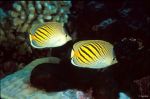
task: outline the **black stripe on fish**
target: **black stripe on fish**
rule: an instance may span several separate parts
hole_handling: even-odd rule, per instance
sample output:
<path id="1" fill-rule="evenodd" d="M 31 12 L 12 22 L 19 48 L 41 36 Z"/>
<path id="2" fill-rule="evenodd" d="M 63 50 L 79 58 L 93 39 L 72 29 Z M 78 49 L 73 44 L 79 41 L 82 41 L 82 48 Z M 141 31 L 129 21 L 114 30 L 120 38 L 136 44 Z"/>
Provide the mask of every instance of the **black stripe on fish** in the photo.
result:
<path id="1" fill-rule="evenodd" d="M 54 32 L 53 27 L 49 26 L 47 26 L 48 28 L 51 32 L 50 32 L 52 36 L 53 34 L 55 31 Z"/>
<path id="2" fill-rule="evenodd" d="M 89 51 L 95 56 L 97 57 L 93 52 L 91 49 L 86 46 L 82 46 L 85 48 Z M 93 60 L 94 60 L 92 56 L 91 58 L 91 54 L 90 56 L 85 50 L 84 52 Z"/>
<path id="3" fill-rule="evenodd" d="M 87 64 L 87 63 L 83 61 L 80 57 L 75 58 L 78 60 L 79 63 L 81 60 L 82 63 L 79 64 L 85 63 L 83 64 Z M 80 61 L 79 61 L 79 60 L 80 60 Z"/>
<path id="4" fill-rule="evenodd" d="M 37 31 L 41 33 L 47 37 L 48 38 L 50 37 L 48 36 L 43 32 L 39 29 Z M 42 34 L 41 36 L 43 37 Z M 45 38 L 45 37 L 44 36 L 44 38 Z"/>
<path id="5" fill-rule="evenodd" d="M 97 48 L 97 50 L 99 54 L 99 56 L 102 56 L 102 51 L 100 50 L 102 50 L 96 42 L 94 42 L 94 44 Z"/>
<path id="6" fill-rule="evenodd" d="M 96 46 L 92 44 L 88 44 L 95 49 L 97 53 L 99 53 L 100 56 L 100 53 L 99 52 Z M 94 55 L 98 58 L 98 56 L 92 51 Z"/>
<path id="7" fill-rule="evenodd" d="M 41 35 L 43 32 L 38 33 L 37 31 L 36 34 L 42 38 L 44 40 L 46 39 Z"/>
<path id="8" fill-rule="evenodd" d="M 38 36 L 36 32 L 34 35 L 38 40 L 42 41 L 41 38 L 38 37 L 39 35 Z"/>
<path id="9" fill-rule="evenodd" d="M 101 55 L 106 55 L 106 54 L 103 47 L 98 43 L 96 43 L 100 49 L 101 53 L 102 51 Z"/>
<path id="10" fill-rule="evenodd" d="M 93 60 L 94 60 L 88 53 L 81 48 L 79 49 L 84 53 L 90 58 Z M 87 59 L 85 59 L 89 61 L 87 62 L 91 62 Z"/>
<path id="11" fill-rule="evenodd" d="M 81 64 L 85 63 L 80 59 L 77 57 L 76 56 L 76 60 Z M 81 62 L 82 62 L 83 63 L 81 63 Z"/>
<path id="12" fill-rule="evenodd" d="M 45 34 L 48 38 L 50 34 L 51 35 L 48 30 L 47 30 L 43 27 L 42 27 L 39 29 L 46 31 L 42 34 Z"/>
<path id="13" fill-rule="evenodd" d="M 86 58 L 84 55 L 81 54 L 80 50 L 81 52 L 81 48 L 79 51 L 80 57 L 81 55 L 83 59 L 84 58 L 86 61 L 91 62 L 87 59 Z M 82 52 L 83 52 L 84 51 L 82 51 Z"/>
<path id="14" fill-rule="evenodd" d="M 47 26 L 45 26 L 45 30 L 46 28 L 50 36 L 53 36 L 54 31 L 50 28 Z"/>
<path id="15" fill-rule="evenodd" d="M 38 39 L 36 35 L 34 35 L 36 39 L 35 40 L 35 41 L 43 44 L 43 42 L 39 39 Z"/>

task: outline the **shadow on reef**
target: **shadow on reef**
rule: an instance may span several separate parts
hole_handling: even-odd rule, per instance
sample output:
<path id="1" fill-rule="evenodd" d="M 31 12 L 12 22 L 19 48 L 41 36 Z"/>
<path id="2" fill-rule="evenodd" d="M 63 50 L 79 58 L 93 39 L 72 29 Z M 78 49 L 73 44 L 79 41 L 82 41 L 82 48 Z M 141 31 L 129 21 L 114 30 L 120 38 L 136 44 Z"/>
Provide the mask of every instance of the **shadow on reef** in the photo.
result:
<path id="1" fill-rule="evenodd" d="M 93 95 L 106 98 L 102 98 L 104 99 L 110 99 L 111 96 L 111 99 L 116 99 L 117 95 L 117 94 L 116 86 L 113 80 L 111 82 L 111 77 L 109 77 L 110 79 L 104 74 L 100 74 L 97 70 L 85 69 L 80 69 L 71 65 L 72 64 L 64 63 L 65 62 L 58 64 L 59 65 L 55 64 L 46 63 L 39 65 L 32 71 L 30 79 L 31 85 L 37 88 L 47 90 L 45 91 L 51 92 L 60 91 L 68 89 L 76 89 L 81 90 L 85 92 L 87 92 L 92 89 L 93 93 Z M 97 97 L 96 99 L 98 99 Z M 102 90 L 99 90 L 100 89 Z M 100 92 L 97 92 L 98 91 Z M 112 98 L 113 97 L 115 98 Z M 106 97 L 107 96 L 107 98 Z"/>

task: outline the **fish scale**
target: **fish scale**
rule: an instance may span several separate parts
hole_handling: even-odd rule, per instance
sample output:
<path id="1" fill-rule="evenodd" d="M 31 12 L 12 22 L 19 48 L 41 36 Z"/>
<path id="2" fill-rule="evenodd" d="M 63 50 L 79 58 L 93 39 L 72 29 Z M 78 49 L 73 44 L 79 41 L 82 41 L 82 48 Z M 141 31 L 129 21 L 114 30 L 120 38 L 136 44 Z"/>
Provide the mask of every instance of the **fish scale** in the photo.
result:
<path id="1" fill-rule="evenodd" d="M 77 95 L 75 94 L 79 91 L 77 90 L 69 90 L 57 92 L 52 92 L 54 93 L 49 92 L 49 93 L 42 90 L 39 90 L 30 86 L 29 81 L 30 74 L 33 68 L 39 64 L 49 62 L 51 59 L 51 63 L 58 63 L 60 60 L 58 58 L 52 57 L 47 57 L 49 58 L 45 58 L 37 59 L 23 68 L 23 69 L 19 71 L 14 73 L 14 74 L 9 75 L 6 77 L 0 80 L 1 84 L 0 82 L 1 90 L 1 95 L 0 93 L 2 99 L 77 99 Z"/>

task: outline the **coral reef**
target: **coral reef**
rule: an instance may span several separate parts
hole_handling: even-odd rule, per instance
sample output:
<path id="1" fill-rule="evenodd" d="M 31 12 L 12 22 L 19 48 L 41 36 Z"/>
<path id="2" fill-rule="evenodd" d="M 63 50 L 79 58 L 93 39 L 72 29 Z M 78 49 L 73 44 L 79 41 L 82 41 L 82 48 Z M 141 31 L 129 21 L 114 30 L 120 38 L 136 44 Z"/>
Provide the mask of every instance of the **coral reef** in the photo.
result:
<path id="1" fill-rule="evenodd" d="M 69 1 L 18 1 L 13 4 L 13 9 L 8 12 L 10 17 L 9 17 L 12 22 L 13 28 L 17 30 L 17 32 L 26 32 L 31 25 L 38 23 L 42 23 L 48 21 L 56 21 L 60 22 L 65 23 L 67 22 L 69 11 L 70 6 L 71 8 L 71 2 Z"/>
<path id="2" fill-rule="evenodd" d="M 4 12 L 2 8 L 0 8 L 0 14 L 1 18 L 0 16 L 0 22 L 7 16 L 5 12 Z"/>
<path id="3" fill-rule="evenodd" d="M 150 57 L 150 27 L 150 21 L 149 4 L 146 0 L 138 1 L 125 0 L 116 2 L 112 2 L 107 0 L 93 1 L 89 0 L 83 1 L 78 1 L 74 0 L 70 3 L 72 3 L 71 12 L 67 24 L 69 33 L 73 34 L 73 41 L 77 40 L 94 39 L 98 39 L 107 41 L 112 43 L 115 47 L 115 53 L 117 58 L 119 62 L 107 69 L 102 72 L 98 70 L 98 74 L 94 71 L 92 76 L 90 72 L 86 72 L 90 70 L 73 69 L 69 70 L 68 69 L 70 55 L 68 55 L 70 48 L 72 48 L 72 42 L 68 42 L 68 45 L 62 46 L 63 47 L 54 48 L 53 53 L 50 55 L 60 57 L 62 60 L 62 64 L 60 64 L 61 69 L 57 64 L 54 71 L 50 71 L 57 73 L 50 78 L 57 80 L 57 77 L 65 78 L 65 80 L 69 80 L 72 88 L 88 90 L 92 91 L 92 94 L 95 99 L 116 99 L 116 93 L 120 92 L 124 92 L 130 97 L 134 99 L 142 99 L 149 98 L 149 85 L 150 79 L 149 75 Z M 0 45 L 2 49 L 0 49 L 0 62 L 3 64 L 0 64 L 3 71 L 0 71 L 0 75 L 4 77 L 6 73 L 14 72 L 15 67 L 13 67 L 10 65 L 16 66 L 14 62 L 18 61 L 17 66 L 19 65 L 22 68 L 23 63 L 27 63 L 31 60 L 40 57 L 46 56 L 49 50 L 36 50 L 27 46 L 25 42 L 25 33 L 23 33 L 31 24 L 35 24 L 37 22 L 41 22 L 51 20 L 59 20 L 55 16 L 59 15 L 65 17 L 64 14 L 57 13 L 53 14 L 48 14 L 46 9 L 50 9 L 46 7 L 46 6 L 51 3 L 55 5 L 56 1 L 46 1 L 48 4 L 45 4 L 44 1 L 18 1 L 13 3 L 13 7 L 9 10 L 5 17 L 1 17 L 2 20 L 0 28 L 1 34 L 4 39 L 0 39 L 2 41 Z M 42 78 L 36 80 L 47 79 L 48 75 L 41 69 L 38 69 L 33 77 L 37 78 L 42 76 Z M 69 10 L 70 5 L 67 6 L 63 5 L 60 7 L 65 7 Z M 63 74 L 67 73 L 68 79 Z M 67 1 L 61 1 L 68 5 Z M 41 68 L 47 68 L 51 69 L 47 66 Z M 15 19 L 19 22 L 14 23 Z M 30 5 L 32 9 L 28 10 Z M 60 10 L 59 8 L 58 12 L 64 12 Z M 47 17 L 47 15 L 51 15 L 51 17 Z M 18 21 L 24 19 L 25 21 Z M 6 9 L 11 7 L 5 7 Z M 50 7 L 51 10 L 54 7 Z M 4 56 L 7 56 L 5 60 Z M 47 82 L 41 82 L 44 83 L 49 83 Z M 41 10 L 36 10 L 42 8 Z M 72 71 L 74 71 L 74 76 Z M 54 82 L 55 87 L 57 87 Z M 0 5 L 2 5 L 1 1 Z M 67 61 L 63 59 L 67 59 Z M 6 67 L 2 66 L 6 65 Z M 39 5 L 37 8 L 38 3 Z M 3 49 L 4 47 L 5 51 Z"/>
<path id="4" fill-rule="evenodd" d="M 0 62 L 2 66 L 0 67 L 3 67 L 5 63 L 9 62 L 11 60 L 17 64 L 19 65 L 22 64 L 26 64 L 36 58 L 41 57 L 48 56 L 46 55 L 50 54 L 51 49 L 38 50 L 31 47 L 28 42 L 28 33 L 27 33 L 31 26 L 35 24 L 40 23 L 51 21 L 55 21 L 63 23 L 67 23 L 68 19 L 68 14 L 70 13 L 71 1 L 24 1 L 4 2 L 0 1 L 1 8 L 0 9 L 0 47 L 1 45 L 0 54 Z M 0 71 L 3 76 L 4 72 L 4 71 L 2 70 Z M 11 68 L 11 62 L 8 67 Z"/>

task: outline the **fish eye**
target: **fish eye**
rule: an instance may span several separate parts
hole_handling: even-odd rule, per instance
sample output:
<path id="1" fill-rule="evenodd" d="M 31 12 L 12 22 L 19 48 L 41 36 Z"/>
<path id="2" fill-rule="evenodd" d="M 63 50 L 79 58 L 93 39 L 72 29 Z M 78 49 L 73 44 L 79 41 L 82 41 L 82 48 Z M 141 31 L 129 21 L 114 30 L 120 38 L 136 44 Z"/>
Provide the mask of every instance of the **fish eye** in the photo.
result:
<path id="1" fill-rule="evenodd" d="M 67 37 L 67 34 L 64 36 Z"/>

